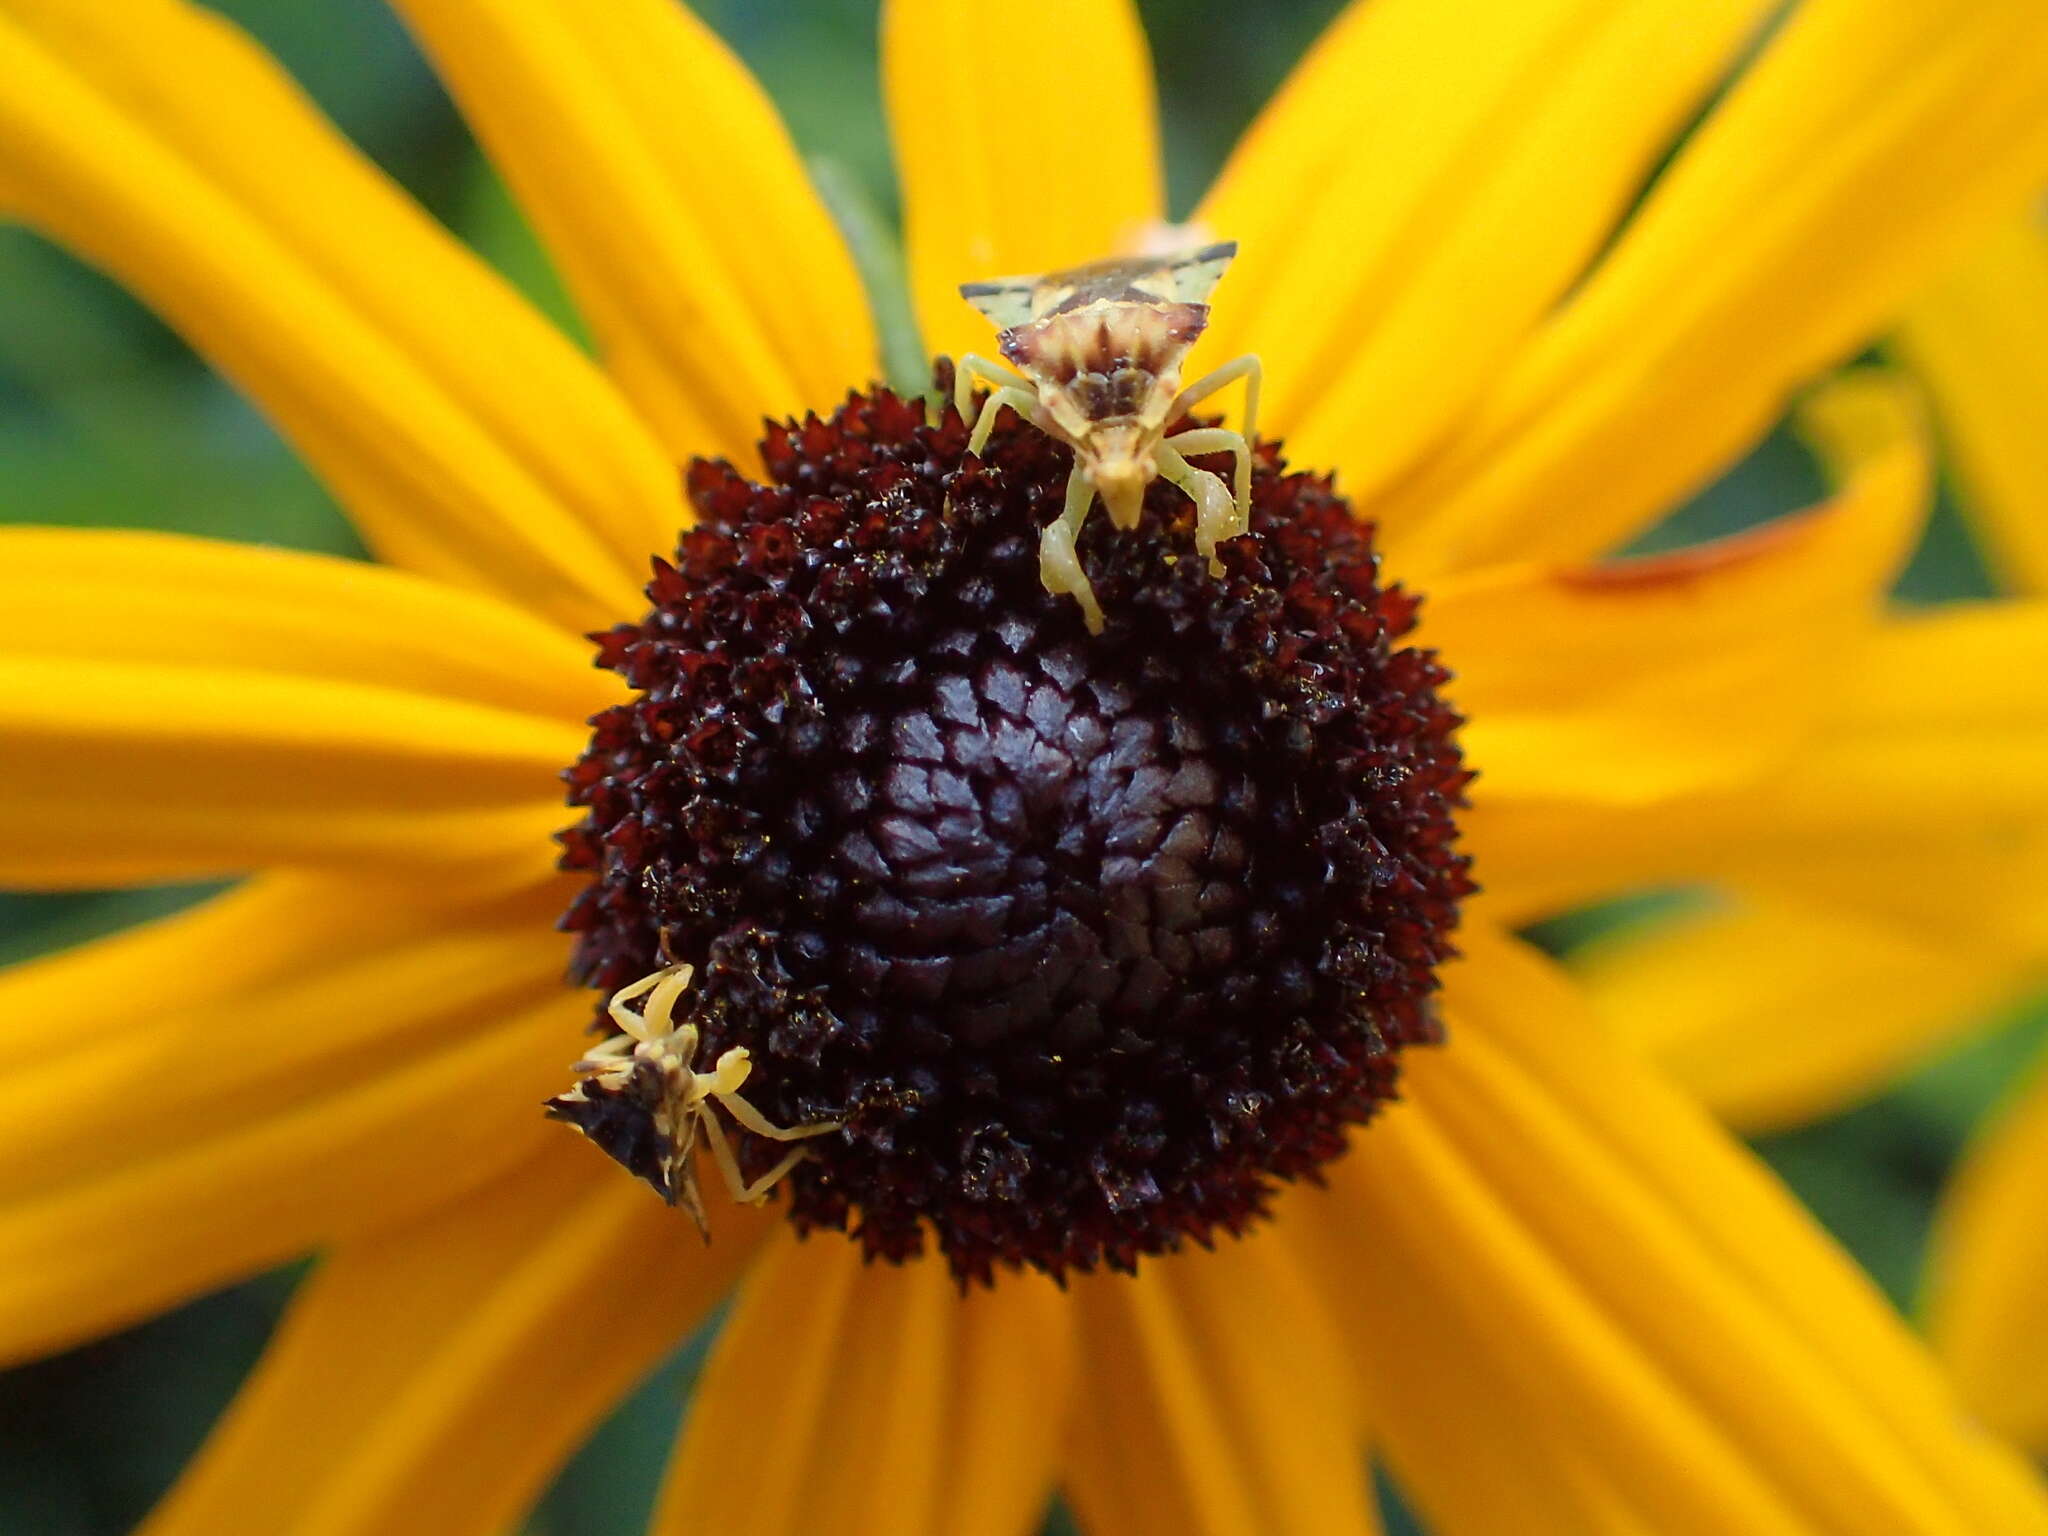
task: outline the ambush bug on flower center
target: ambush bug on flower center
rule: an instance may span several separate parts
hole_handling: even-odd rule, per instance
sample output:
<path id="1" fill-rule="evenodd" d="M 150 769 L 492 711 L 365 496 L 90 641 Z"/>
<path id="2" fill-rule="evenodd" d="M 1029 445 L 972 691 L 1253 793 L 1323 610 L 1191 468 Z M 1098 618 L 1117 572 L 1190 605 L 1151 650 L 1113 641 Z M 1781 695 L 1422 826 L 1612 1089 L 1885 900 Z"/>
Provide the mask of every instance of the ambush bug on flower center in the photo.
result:
<path id="1" fill-rule="evenodd" d="M 545 1105 L 551 1116 L 568 1122 L 672 1203 L 682 1205 L 707 1241 L 710 1231 L 691 1159 L 701 1128 L 733 1200 L 756 1205 L 805 1155 L 807 1148 L 795 1147 L 765 1175 L 748 1183 L 712 1106 L 715 1100 L 748 1132 L 779 1142 L 799 1141 L 840 1129 L 836 1120 L 784 1129 L 767 1120 L 739 1091 L 751 1072 L 750 1054 L 744 1046 L 725 1050 L 709 1073 L 693 1069 L 700 1034 L 694 1022 L 675 1022 L 674 1011 L 695 974 L 690 964 L 671 965 L 617 991 L 608 1002 L 608 1015 L 619 1031 L 573 1065 L 585 1079 Z M 637 1014 L 628 1005 L 645 999 Z"/>
<path id="2" fill-rule="evenodd" d="M 1256 356 L 1242 356 L 1182 389 L 1180 367 L 1208 322 L 1207 300 L 1238 248 L 1228 241 L 1161 256 L 1114 259 L 1047 273 L 963 284 L 960 294 L 1000 329 L 999 348 L 1011 367 L 971 353 L 961 358 L 955 374 L 955 405 L 966 419 L 977 379 L 991 387 L 970 435 L 969 452 L 981 453 L 1004 406 L 1075 450 L 1063 513 L 1041 535 L 1041 578 L 1047 591 L 1076 597 L 1091 633 L 1102 632 L 1103 613 L 1076 553 L 1076 539 L 1097 495 L 1120 530 L 1136 527 L 1146 487 L 1162 476 L 1188 494 L 1197 509 L 1195 545 L 1215 576 L 1223 573 L 1215 545 L 1248 531 L 1252 435 L 1256 421 L 1260 366 Z M 1167 438 L 1166 429 L 1200 401 L 1241 377 L 1247 382 L 1243 432 L 1196 427 Z M 1236 456 L 1235 486 L 1188 463 L 1187 455 L 1228 451 Z"/>

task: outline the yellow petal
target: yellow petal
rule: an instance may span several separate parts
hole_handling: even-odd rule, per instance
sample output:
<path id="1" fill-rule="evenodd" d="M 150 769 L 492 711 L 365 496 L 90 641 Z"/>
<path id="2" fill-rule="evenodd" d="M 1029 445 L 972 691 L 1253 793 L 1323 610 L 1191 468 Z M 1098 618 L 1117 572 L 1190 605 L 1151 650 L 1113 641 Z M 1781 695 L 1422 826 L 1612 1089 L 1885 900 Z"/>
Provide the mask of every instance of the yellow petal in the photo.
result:
<path id="1" fill-rule="evenodd" d="M 460 924 L 422 913 L 406 935 L 310 958 L 290 974 L 178 1012 L 158 1014 L 145 987 L 123 995 L 94 986 L 71 1003 L 40 1057 L 12 1052 L 0 1097 L 7 1106 L 5 1180 L 0 1186 L 0 1351 L 14 1357 L 103 1331 L 470 1187 L 564 1133 L 539 1114 L 539 1100 L 559 1089 L 588 1017 L 589 999 L 560 988 L 561 952 L 537 921 Z"/>
<path id="2" fill-rule="evenodd" d="M 828 405 L 875 376 L 874 329 L 854 266 L 767 96 L 728 49 L 676 0 L 526 0 L 398 0 L 397 8 L 419 37 L 556 258 L 614 373 L 677 459 L 706 451 L 750 459 L 763 416 Z"/>
<path id="3" fill-rule="evenodd" d="M 1322 38 L 1247 135 L 1196 215 L 1207 232 L 1240 240 L 1241 252 L 1203 348 L 1204 360 L 1257 351 L 1268 369 L 1263 418 L 1302 464 L 1338 463 L 1350 494 L 1369 495 L 1438 436 L 1584 270 L 1669 142 L 1769 7 L 1758 0 L 1718 0 L 1676 8 L 1657 0 L 1501 0 L 1451 6 L 1423 0 L 1356 0 Z"/>
<path id="4" fill-rule="evenodd" d="M 0 529 L 0 655 L 247 669 L 356 683 L 461 700 L 577 724 L 615 700 L 611 679 L 593 669 L 590 645 L 497 598 L 363 562 L 158 533 L 12 527 Z"/>
<path id="5" fill-rule="evenodd" d="M 1842 682 L 1833 717 L 1781 777 L 1767 782 L 1697 828 L 1721 869 L 1794 894 L 1884 917 L 1950 943 L 2000 945 L 2020 954 L 2048 955 L 2048 767 L 2048 696 L 2038 682 L 2048 671 L 2048 602 L 1950 606 L 1895 621 L 1877 633 Z"/>
<path id="6" fill-rule="evenodd" d="M 1764 898 L 1615 936 L 1573 956 L 1573 966 L 1604 1019 L 1715 1115 L 1750 1134 L 1798 1124 L 1853 1104 L 1984 1018 L 2000 1002 L 2021 992 L 2042 962 L 1930 940 L 1899 925 L 1801 904 Z"/>
<path id="7" fill-rule="evenodd" d="M 1227 1238 L 1215 1253 L 1192 1251 L 1147 1265 L 1137 1280 L 1105 1273 L 1075 1285 L 1084 1365 L 1067 1456 L 1067 1494 L 1086 1529 L 1120 1532 L 1201 1532 L 1206 1536 L 1253 1532 L 1371 1532 L 1378 1529 L 1364 1477 L 1364 1423 L 1329 1320 L 1286 1244 L 1263 1233 L 1242 1241 Z"/>
<path id="8" fill-rule="evenodd" d="M 1803 1533 L 1811 1528 L 1726 1439 L 1717 1424 L 1659 1371 L 1526 1233 L 1417 1111 L 1405 1108 L 1372 1133 L 1376 1144 L 1335 1180 L 1338 1199 L 1324 1219 L 1371 1234 L 1375 1252 L 1354 1241 L 1329 1283 L 1390 1291 L 1408 1301 L 1402 1311 L 1458 1365 L 1441 1377 L 1442 1394 L 1454 1404 L 1446 1422 L 1462 1425 L 1472 1400 L 1520 1403 L 1538 1415 L 1533 1438 L 1546 1450 L 1562 1442 L 1570 1458 L 1606 1470 L 1624 1507 L 1652 1528 L 1665 1533 Z M 1427 1462 L 1401 1466 L 1424 1509 L 1458 1506 L 1432 1479 L 1443 1471 Z M 1547 1482 L 1534 1490 L 1558 1499 L 1561 1490 Z M 1564 1510 L 1552 1510 L 1547 1523 L 1560 1523 Z M 1489 1305 L 1497 1291 L 1506 1305 Z"/>
<path id="9" fill-rule="evenodd" d="M 330 876 L 271 873 L 258 876 L 182 911 L 0 969 L 0 1077 L 46 1064 L 58 1041 L 69 1049 L 80 1043 L 73 1019 L 83 997 L 121 999 L 145 994 L 153 1017 L 218 1015 L 243 1001 L 307 979 L 315 970 L 338 970 L 446 932 L 487 933 L 501 926 L 531 935 L 549 928 L 559 892 L 549 886 L 495 899 L 448 899 L 433 890 Z M 558 957 L 541 956 L 541 967 L 557 966 Z"/>
<path id="10" fill-rule="evenodd" d="M 1609 1043 L 1553 968 L 1527 948 L 1483 931 L 1462 938 L 1470 957 L 1445 977 L 1451 1044 L 1411 1055 L 1404 1072 L 1408 1100 L 1363 1134 L 1333 1177 L 1344 1209 L 1331 1215 L 1345 1263 L 1339 1282 L 1392 1291 L 1462 1335 L 1460 1373 L 1475 1394 L 1506 1388 L 1545 1407 L 1549 1430 L 1576 1444 L 1650 1528 L 1663 1532 L 1886 1530 L 1967 1533 L 2031 1530 L 2048 1521 L 2048 1497 L 2022 1462 L 1971 1426 L 1933 1366 L 1865 1280 L 1759 1166 L 1690 1104 Z"/>
<path id="11" fill-rule="evenodd" d="M 1950 1183 L 1937 1222 L 1929 1263 L 1926 1315 L 1935 1347 L 1954 1376 L 1966 1401 L 1993 1428 L 2038 1454 L 2048 1454 L 2048 1311 L 2041 1302 L 2048 1289 L 2048 1070 L 2037 1070 L 2029 1084 L 1994 1120 Z"/>
<path id="12" fill-rule="evenodd" d="M 72 1033 L 66 1022 L 84 996 L 128 997 L 146 991 L 153 1008 L 172 1011 L 217 1004 L 247 988 L 276 983 L 324 955 L 343 956 L 383 941 L 418 919 L 413 906 L 365 899 L 365 887 L 350 881 L 299 875 L 264 875 L 182 912 L 0 970 L 0 1071 L 13 1070 L 49 1050 L 50 1042 Z"/>
<path id="13" fill-rule="evenodd" d="M 1396 1477 L 1403 1495 L 1444 1536 L 1510 1531 L 1519 1536 L 1651 1536 L 1656 1528 L 1637 1520 L 1598 1461 L 1551 1422 L 1548 1399 L 1525 1383 L 1490 1374 L 1478 1381 L 1458 1363 L 1470 1356 L 1470 1308 L 1484 1300 L 1440 1295 L 1426 1308 L 1411 1304 L 1412 1275 L 1401 1290 L 1363 1283 L 1347 1265 L 1345 1246 L 1359 1239 L 1343 1227 L 1352 1216 L 1319 1190 L 1285 1194 L 1276 1216 L 1280 1237 L 1300 1251 L 1312 1275 L 1323 1281 L 1349 1367 L 1359 1375 L 1374 1440 Z"/>
<path id="14" fill-rule="evenodd" d="M 548 829 L 563 820 L 556 774 L 581 751 L 583 733 L 571 724 L 377 686 L 218 666 L 0 655 L 0 883 L 30 886 L 197 877 L 292 862 L 370 867 L 421 862 L 465 863 L 527 849 L 544 869 Z"/>
<path id="15" fill-rule="evenodd" d="M 1498 566 L 1448 579 L 1426 601 L 1419 643 L 1436 647 L 1457 675 L 1451 697 L 1470 722 L 1460 734 L 1468 761 L 1480 770 L 1477 799 L 1646 801 L 1749 777 L 1785 753 L 1809 729 L 1834 689 L 1840 657 L 1874 619 L 1886 589 L 1919 529 L 1929 478 L 1928 452 L 1917 413 L 1895 383 L 1873 374 L 1839 381 L 1813 403 L 1815 416 L 1846 439 L 1845 489 L 1833 502 L 1800 517 L 1677 554 L 1582 568 L 1529 564 Z"/>
<path id="16" fill-rule="evenodd" d="M 803 1242 L 786 1230 L 774 1240 L 746 1285 L 702 1377 L 651 1528 L 659 1536 L 744 1529 L 751 1536 L 814 1536 L 818 1532 L 899 1536 L 1035 1532 L 1050 1495 L 1072 1360 L 1067 1300 L 1042 1278 L 1005 1276 L 996 1288 L 960 1294 L 941 1263 L 866 1264 L 855 1244 L 828 1232 Z"/>
<path id="17" fill-rule="evenodd" d="M 348 1243 L 305 1283 L 256 1371 L 185 1477 L 144 1528 L 145 1536 L 207 1536 L 260 1528 L 306 1536 L 378 1536 L 403 1529 L 445 1536 L 493 1536 L 510 1528 L 595 1421 L 679 1339 L 691 1332 L 753 1252 L 763 1219 L 748 1212 L 721 1212 L 715 1241 L 706 1249 L 685 1222 L 599 1158 L 565 1142 L 450 1204 Z"/>
<path id="18" fill-rule="evenodd" d="M 0 1065 L 0 1106 L 8 1156 L 0 1171 L 0 1200 L 27 1203 L 136 1165 L 173 1158 L 243 1124 L 275 1116 L 364 1084 L 406 1061 L 486 1030 L 554 993 L 565 961 L 561 943 L 539 926 L 472 916 L 414 912 L 403 931 L 390 924 L 342 926 L 328 952 L 304 959 L 298 973 L 195 1007 L 166 1011 L 152 986 L 138 992 L 112 992 L 95 977 L 51 1016 L 33 1020 Z"/>
<path id="19" fill-rule="evenodd" d="M 994 333 L 956 292 L 961 282 L 1068 267 L 1140 247 L 1163 217 L 1163 181 L 1152 70 L 1143 30 L 1130 0 L 1050 0 L 1033 6 L 1023 31 L 981 9 L 944 0 L 886 0 L 883 19 L 884 87 L 904 207 L 909 282 L 927 353 L 992 355 Z"/>
<path id="20" fill-rule="evenodd" d="M 1499 909 L 1518 921 L 1617 890 L 1693 881 L 1714 881 L 1880 918 L 1944 943 L 1994 944 L 2020 956 L 2048 951 L 2048 810 L 2039 787 L 2048 780 L 2048 703 L 2037 680 L 2048 672 L 2048 601 L 2010 601 L 1946 607 L 1887 621 L 1856 651 L 1832 691 L 1827 717 L 1781 770 L 1739 790 L 1637 808 L 1503 803 L 1479 806 L 1466 820 L 1467 836 L 1481 852 L 1483 878 Z"/>
<path id="21" fill-rule="evenodd" d="M 336 135 L 276 67 L 219 17 L 177 0 L 137 0 L 113 10 L 86 0 L 5 0 L 0 15 L 0 189 L 18 212 L 120 278 L 249 391 L 333 487 L 385 558 L 466 584 L 488 586 L 581 631 L 639 607 L 634 588 L 647 551 L 668 546 L 681 513 L 672 468 L 595 368 Z"/>
<path id="22" fill-rule="evenodd" d="M 1902 351 L 1929 383 L 1975 526 L 1984 537 L 1996 566 L 2017 591 L 2048 591 L 2048 400 L 2048 233 L 2031 213 L 2007 223 L 1905 311 L 1897 338 Z"/>
<path id="23" fill-rule="evenodd" d="M 1434 455 L 1367 511 L 1381 519 L 1393 564 L 1406 573 L 1529 555 L 1585 556 L 1618 544 L 1728 462 L 1767 428 L 1790 389 L 1861 342 L 2000 211 L 2018 205 L 2048 166 L 2048 11 L 2029 0 L 1814 1 L 1799 8 L 1664 174 L 1611 252 L 1527 343 Z"/>
<path id="24" fill-rule="evenodd" d="M 1378 1530 L 1369 1498 L 1361 1411 L 1331 1323 L 1286 1244 L 1263 1234 L 1147 1264 L 1137 1279 L 1107 1273 L 1076 1284 L 1084 1373 L 1077 1390 L 1068 1461 L 1068 1495 L 1086 1529 L 1132 1536 L 1250 1536 L 1254 1533 L 1312 1532 L 1334 1536 Z"/>

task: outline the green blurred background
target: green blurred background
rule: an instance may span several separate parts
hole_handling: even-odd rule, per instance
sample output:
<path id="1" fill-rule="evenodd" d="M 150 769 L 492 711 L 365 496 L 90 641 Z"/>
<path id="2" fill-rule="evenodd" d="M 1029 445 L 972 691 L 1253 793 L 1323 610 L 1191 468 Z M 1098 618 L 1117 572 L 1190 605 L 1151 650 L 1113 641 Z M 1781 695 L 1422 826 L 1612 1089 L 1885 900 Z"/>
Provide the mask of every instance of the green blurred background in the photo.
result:
<path id="1" fill-rule="evenodd" d="M 0 227 L 0 520 L 151 527 L 360 555 L 361 549 L 333 504 L 257 414 L 154 318 L 110 284 L 21 230 Z M 281 1272 L 58 1358 L 0 1375 L 0 1530 L 45 1536 L 125 1532 L 169 1483 L 258 1353 L 294 1279 Z M 572 328 L 574 318 L 531 238 L 443 92 L 402 30 L 376 0 L 213 0 L 270 46 L 343 129 L 416 197 Z M 1828 1123 L 1764 1142 L 1762 1151 L 1902 1305 L 1910 1307 L 1932 1199 L 1965 1136 L 2009 1074 L 2048 1030 L 2048 1009 L 2022 1008 L 1882 1098 Z M 884 230 L 894 225 L 895 201 L 877 91 L 874 0 L 707 1 L 698 7 L 763 77 L 843 210 Z M 1185 212 L 1263 100 L 1338 6 L 1338 0 L 1271 0 L 1256 9 L 1224 0 L 1140 0 L 1158 61 L 1173 208 Z M 640 1531 L 702 1342 L 663 1367 L 593 1438 L 531 1520 L 536 1536 L 619 1536 Z M 1658 543 L 1727 530 L 1809 501 L 1821 488 L 1813 462 L 1781 431 L 1662 530 Z M 171 909 L 199 894 L 192 889 L 52 897 L 0 896 L 0 964 Z M 1905 601 L 1932 601 L 1989 590 L 1962 527 L 1946 504 L 1901 590 Z M 1627 911 L 1549 923 L 1536 937 L 1562 949 Z"/>

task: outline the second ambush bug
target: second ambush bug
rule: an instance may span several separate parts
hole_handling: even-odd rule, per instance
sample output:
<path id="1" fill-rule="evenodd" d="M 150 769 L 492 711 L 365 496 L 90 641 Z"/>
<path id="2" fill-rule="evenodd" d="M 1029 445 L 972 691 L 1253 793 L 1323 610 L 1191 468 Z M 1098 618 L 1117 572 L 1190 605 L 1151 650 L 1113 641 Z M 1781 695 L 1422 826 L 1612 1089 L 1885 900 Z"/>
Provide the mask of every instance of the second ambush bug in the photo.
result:
<path id="1" fill-rule="evenodd" d="M 1261 365 L 1247 354 L 1181 388 L 1180 367 L 1207 324 L 1209 296 L 1238 248 L 1228 241 L 1166 255 L 1106 260 L 1059 271 L 964 284 L 960 294 L 1000 329 L 999 349 L 1010 366 L 971 353 L 961 358 L 955 377 L 955 404 L 966 419 L 977 380 L 991 388 L 973 427 L 968 451 L 980 454 L 1005 406 L 1075 451 L 1063 512 L 1041 535 L 1041 576 L 1047 591 L 1074 596 L 1092 633 L 1103 631 L 1103 613 L 1076 552 L 1076 540 L 1097 495 L 1120 530 L 1137 526 L 1146 487 L 1162 476 L 1187 494 L 1197 509 L 1195 548 L 1219 575 L 1216 545 L 1248 531 L 1252 435 L 1255 431 Z M 1166 432 L 1196 404 L 1241 377 L 1247 383 L 1242 432 L 1198 426 L 1167 436 Z M 1234 485 L 1189 463 L 1188 456 L 1227 451 L 1236 455 Z"/>
<path id="2" fill-rule="evenodd" d="M 752 1069 L 747 1047 L 724 1050 L 710 1073 L 695 1070 L 700 1030 L 687 1018 L 678 1023 L 674 1015 L 695 975 L 691 964 L 671 964 L 614 993 L 606 1012 L 619 1031 L 574 1065 L 582 1081 L 545 1104 L 550 1117 L 568 1122 L 670 1202 L 684 1207 L 707 1242 L 711 1233 L 692 1162 L 700 1129 L 708 1141 L 716 1164 L 735 1202 L 758 1205 L 807 1153 L 797 1146 L 761 1177 L 749 1183 L 712 1107 L 719 1103 L 743 1129 L 776 1142 L 799 1142 L 840 1129 L 838 1121 L 783 1128 L 767 1120 L 740 1092 Z"/>

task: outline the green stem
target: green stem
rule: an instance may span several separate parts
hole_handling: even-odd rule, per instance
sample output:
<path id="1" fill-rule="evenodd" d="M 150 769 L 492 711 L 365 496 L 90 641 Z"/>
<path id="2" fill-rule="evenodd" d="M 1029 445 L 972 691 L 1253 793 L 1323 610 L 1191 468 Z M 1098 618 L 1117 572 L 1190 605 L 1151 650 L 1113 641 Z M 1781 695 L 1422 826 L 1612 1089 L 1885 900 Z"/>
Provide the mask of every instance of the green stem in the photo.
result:
<path id="1" fill-rule="evenodd" d="M 921 338 L 909 294 L 902 243 L 859 177 L 845 164 L 829 157 L 814 157 L 808 165 L 819 194 L 847 242 L 867 295 L 879 338 L 881 363 L 887 384 L 903 395 L 923 394 L 931 388 L 931 364 Z"/>

